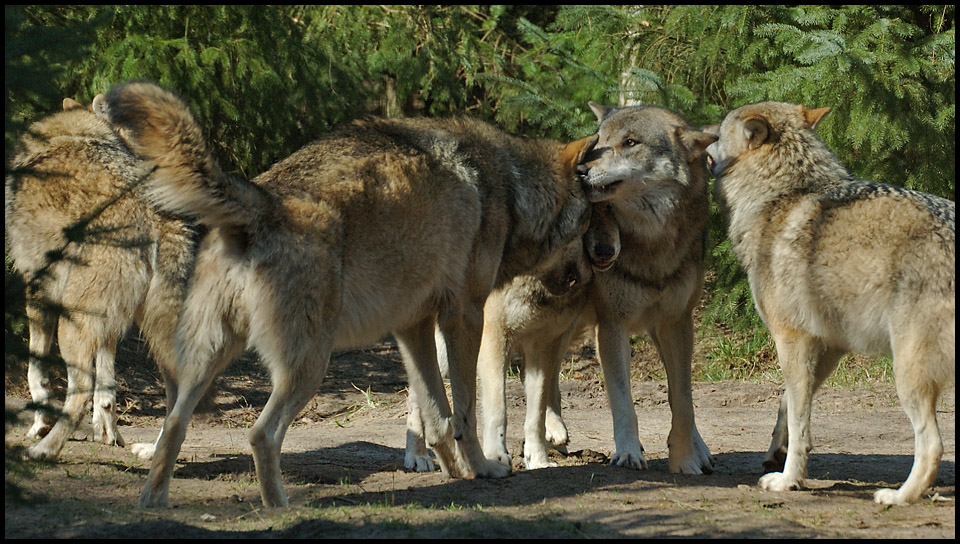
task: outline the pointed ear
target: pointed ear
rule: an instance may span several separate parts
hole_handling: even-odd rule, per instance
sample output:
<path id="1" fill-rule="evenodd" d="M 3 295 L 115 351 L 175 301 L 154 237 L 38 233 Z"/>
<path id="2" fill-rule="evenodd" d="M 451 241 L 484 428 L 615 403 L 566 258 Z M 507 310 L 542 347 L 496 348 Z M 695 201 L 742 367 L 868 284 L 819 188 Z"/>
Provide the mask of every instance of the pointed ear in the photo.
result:
<path id="1" fill-rule="evenodd" d="M 753 149 L 757 148 L 769 141 L 775 141 L 775 134 L 772 128 L 765 119 L 755 117 L 746 120 L 743 125 L 744 135 L 748 143 L 748 148 Z"/>
<path id="2" fill-rule="evenodd" d="M 809 109 L 801 105 L 804 118 L 810 129 L 813 129 L 825 115 L 831 111 L 831 107 L 825 107 L 814 109 Z"/>
<path id="3" fill-rule="evenodd" d="M 689 153 L 691 157 L 699 156 L 708 146 L 719 139 L 718 135 L 709 133 L 705 131 L 701 131 L 691 127 L 686 127 L 680 126 L 676 128 L 676 134 L 679 140 Z"/>
<path id="4" fill-rule="evenodd" d="M 71 98 L 64 98 L 62 103 L 63 111 L 68 111 L 74 109 L 82 108 L 83 107 L 80 103 L 75 100 Z"/>
<path id="5" fill-rule="evenodd" d="M 597 143 L 599 137 L 598 133 L 593 135 L 577 140 L 565 145 L 560 154 L 560 158 L 563 165 L 572 169 L 582 162 L 587 153 L 589 153 Z"/>
<path id="6" fill-rule="evenodd" d="M 103 94 L 99 94 L 94 97 L 91 106 L 91 108 L 94 114 L 103 119 L 109 121 L 106 102 L 105 98 Z"/>
<path id="7" fill-rule="evenodd" d="M 719 138 L 720 124 L 714 124 L 712 125 L 703 126 L 700 130 L 705 133 L 716 136 Z"/>
<path id="8" fill-rule="evenodd" d="M 602 121 L 611 110 L 612 108 L 607 107 L 596 103 L 592 101 L 588 101 L 588 105 L 594 113 L 597 118 L 598 123 Z"/>

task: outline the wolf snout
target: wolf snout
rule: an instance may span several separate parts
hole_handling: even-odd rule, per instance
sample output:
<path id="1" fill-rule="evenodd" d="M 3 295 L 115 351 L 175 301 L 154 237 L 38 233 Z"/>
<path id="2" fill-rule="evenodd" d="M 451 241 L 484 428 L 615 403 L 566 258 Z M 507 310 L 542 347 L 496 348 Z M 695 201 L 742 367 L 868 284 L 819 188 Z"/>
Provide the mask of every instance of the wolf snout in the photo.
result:
<path id="1" fill-rule="evenodd" d="M 588 201 L 592 203 L 601 202 L 612 198 L 617 189 L 623 181 L 622 179 L 604 180 L 592 179 L 588 176 L 584 181 L 584 190 Z"/>
<path id="2" fill-rule="evenodd" d="M 591 264 L 597 271 L 605 271 L 612 267 L 618 255 L 618 248 L 611 244 L 594 244 L 588 252 Z"/>

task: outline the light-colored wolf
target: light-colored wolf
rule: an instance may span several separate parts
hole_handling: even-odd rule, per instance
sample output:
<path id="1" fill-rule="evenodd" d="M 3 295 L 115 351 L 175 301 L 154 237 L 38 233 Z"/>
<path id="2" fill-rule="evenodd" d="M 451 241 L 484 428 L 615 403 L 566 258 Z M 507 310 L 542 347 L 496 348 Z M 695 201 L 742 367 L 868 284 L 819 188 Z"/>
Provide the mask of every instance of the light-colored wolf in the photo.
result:
<path id="1" fill-rule="evenodd" d="M 554 267 L 566 247 L 580 242 L 590 212 L 575 167 L 596 141 L 596 135 L 565 145 L 554 141 L 514 138 L 484 123 L 470 119 L 360 120 L 345 126 L 297 151 L 252 182 L 226 177 L 208 151 L 202 133 L 183 101 L 149 82 L 115 87 L 106 97 L 106 113 L 136 155 L 155 161 L 157 170 L 148 182 L 150 197 L 164 209 L 189 214 L 211 229 L 203 242 L 176 335 L 179 386 L 176 403 L 166 419 L 140 503 L 143 507 L 166 504 L 171 473 L 192 413 L 204 389 L 249 343 L 271 370 L 274 391 L 249 435 L 264 505 L 287 505 L 280 474 L 279 454 L 287 426 L 320 385 L 334 347 L 369 343 L 391 330 L 399 346 L 427 439 L 446 474 L 457 477 L 505 477 L 510 468 L 485 459 L 477 438 L 475 408 L 476 358 L 481 336 L 483 304 L 489 292 L 516 276 Z M 436 358 L 435 323 L 442 331 L 450 364 L 453 410 L 451 416 Z"/>
<path id="2" fill-rule="evenodd" d="M 783 467 L 781 472 L 767 473 L 759 482 L 764 489 L 779 491 L 802 488 L 812 441 L 809 421 L 813 394 L 847 351 L 891 353 L 898 394 L 915 431 L 915 461 L 909 476 L 900 489 L 878 489 L 874 498 L 880 504 L 902 504 L 917 500 L 934 482 L 943 449 L 934 408 L 940 392 L 955 379 L 955 203 L 929 194 L 856 179 L 813 132 L 829 108 L 809 109 L 800 105 L 766 102 L 733 109 L 718 128 L 719 140 L 708 148 L 716 178 L 715 195 L 728 217 L 730 241 L 737 258 L 746 270 L 756 306 L 775 342 L 786 387 L 765 468 Z"/>
<path id="3" fill-rule="evenodd" d="M 504 375 L 506 366 L 514 350 L 524 353 L 525 391 L 528 405 L 525 422 L 524 461 L 527 469 L 554 465 L 547 458 L 547 441 L 562 448 L 569 436 L 560 416 L 557 382 L 560 362 L 572 338 L 586 327 L 596 326 L 598 350 L 614 422 L 615 453 L 610 463 L 631 468 L 646 468 L 630 388 L 630 333 L 647 332 L 655 343 L 667 372 L 673 423 L 668 439 L 670 471 L 696 474 L 712 472 L 713 460 L 695 426 L 691 387 L 691 362 L 693 346 L 693 311 L 701 295 L 708 203 L 704 149 L 717 138 L 689 127 L 683 118 L 663 108 L 645 106 L 609 108 L 590 102 L 599 122 L 599 141 L 584 165 L 588 198 L 597 204 L 592 222 L 605 246 L 605 255 L 590 254 L 605 269 L 588 284 L 563 297 L 547 297 L 535 278 L 524 277 L 493 293 L 487 303 L 479 367 L 484 425 L 484 451 L 489 458 L 510 464 L 505 439 Z"/>
<path id="4" fill-rule="evenodd" d="M 108 123 L 92 111 L 102 105 L 103 95 L 99 95 L 88 108 L 69 98 L 64 100 L 64 110 L 31 125 L 21 139 L 5 183 L 5 234 L 14 265 L 31 282 L 27 296 L 30 356 L 28 380 L 34 404 L 41 406 L 27 435 L 43 439 L 26 450 L 30 458 L 55 459 L 81 419 L 86 403 L 93 397 L 95 439 L 123 446 L 124 441 L 117 429 L 116 390 L 114 360 L 117 341 L 136 321 L 168 385 L 173 373 L 173 337 L 195 256 L 196 236 L 192 226 L 171 214 L 160 213 L 141 198 L 142 189 L 138 185 L 150 171 L 144 161 L 134 157 Z M 62 417 L 55 418 L 46 361 L 56 335 L 59 340 L 60 353 L 67 366 L 68 382 Z M 167 407 L 173 406 L 168 392 Z"/>

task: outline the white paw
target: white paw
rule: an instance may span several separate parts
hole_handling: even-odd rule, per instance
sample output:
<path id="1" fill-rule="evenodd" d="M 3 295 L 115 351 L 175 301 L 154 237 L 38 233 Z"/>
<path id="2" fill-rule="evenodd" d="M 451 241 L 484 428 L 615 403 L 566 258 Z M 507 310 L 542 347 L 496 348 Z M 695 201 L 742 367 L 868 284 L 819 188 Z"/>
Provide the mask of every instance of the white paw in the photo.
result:
<path id="1" fill-rule="evenodd" d="M 545 422 L 545 438 L 548 443 L 557 448 L 563 447 L 569 443 L 569 436 L 568 431 L 561 418 L 555 418 L 548 415 Z"/>
<path id="2" fill-rule="evenodd" d="M 511 467 L 495 461 L 485 459 L 476 473 L 476 477 L 491 478 L 503 478 L 511 474 Z"/>
<path id="3" fill-rule="evenodd" d="M 510 456 L 506 450 L 497 450 L 499 451 L 484 452 L 484 456 L 489 460 L 502 464 L 509 467 L 512 467 L 512 460 Z"/>
<path id="4" fill-rule="evenodd" d="M 57 456 L 57 452 L 54 452 L 42 442 L 41 442 L 30 447 L 26 451 L 26 456 L 30 459 L 41 461 L 48 460 L 54 460 Z"/>
<path id="5" fill-rule="evenodd" d="M 143 461 L 151 461 L 155 452 L 155 443 L 135 443 L 131 445 L 131 452 L 139 459 Z"/>
<path id="6" fill-rule="evenodd" d="M 648 467 L 647 461 L 643 455 L 641 447 L 618 451 L 612 456 L 610 463 L 612 465 L 641 470 L 646 470 Z"/>
<path id="7" fill-rule="evenodd" d="M 431 457 L 427 454 L 416 455 L 408 453 L 405 457 L 405 461 L 404 464 L 407 469 L 417 472 L 432 472 L 436 470 L 436 467 Z"/>
<path id="8" fill-rule="evenodd" d="M 896 489 L 883 488 L 876 491 L 874 495 L 874 501 L 879 504 L 890 505 L 904 505 L 909 504 L 910 500 L 907 499 Z"/>
<path id="9" fill-rule="evenodd" d="M 802 489 L 802 482 L 799 478 L 789 477 L 781 472 L 772 472 L 761 477 L 758 483 L 761 489 L 778 492 L 797 490 Z"/>
<path id="10" fill-rule="evenodd" d="M 544 468 L 551 468 L 560 466 L 557 463 L 549 461 L 545 456 L 541 458 L 535 459 L 528 459 L 525 455 L 524 465 L 527 470 L 532 470 Z"/>

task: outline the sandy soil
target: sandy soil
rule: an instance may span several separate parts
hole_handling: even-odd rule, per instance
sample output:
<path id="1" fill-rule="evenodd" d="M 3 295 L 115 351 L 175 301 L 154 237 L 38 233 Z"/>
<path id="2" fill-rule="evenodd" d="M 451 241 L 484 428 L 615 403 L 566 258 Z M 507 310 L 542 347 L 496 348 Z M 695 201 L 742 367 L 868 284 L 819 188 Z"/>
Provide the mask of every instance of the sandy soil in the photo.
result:
<path id="1" fill-rule="evenodd" d="M 403 469 L 406 384 L 398 354 L 388 343 L 372 349 L 340 354 L 332 362 L 325 385 L 286 435 L 282 465 L 291 508 L 262 508 L 246 433 L 269 394 L 269 379 L 254 361 L 237 362 L 219 381 L 213 408 L 192 421 L 171 486 L 172 509 L 141 510 L 134 507 L 148 468 L 127 450 L 89 442 L 89 418 L 66 447 L 59 462 L 36 465 L 28 477 L 5 475 L 25 492 L 28 501 L 15 501 L 9 488 L 5 494 L 5 538 L 200 537 L 622 537 L 955 538 L 955 390 L 952 386 L 937 407 L 945 449 L 933 497 L 907 507 L 883 507 L 872 502 L 872 493 L 879 486 L 899 486 L 912 466 L 913 434 L 891 385 L 825 389 L 817 397 L 813 420 L 815 448 L 809 464 L 810 490 L 780 494 L 762 491 L 756 485 L 777 411 L 780 387 L 771 383 L 695 383 L 694 392 L 698 429 L 717 460 L 717 472 L 706 477 L 668 474 L 666 443 L 670 419 L 665 383 L 643 379 L 653 354 L 637 352 L 632 389 L 650 469 L 639 472 L 606 464 L 613 452 L 612 423 L 595 357 L 586 348 L 564 364 L 563 411 L 571 436 L 569 457 L 556 456 L 560 467 L 526 472 L 516 463 L 512 476 L 501 480 L 448 480 L 439 473 L 415 474 Z M 140 364 L 120 364 L 122 434 L 128 443 L 153 440 L 162 422 L 163 397 L 156 373 Z M 508 379 L 509 448 L 516 462 L 520 459 L 524 401 L 519 378 Z M 6 407 L 22 407 L 27 395 L 22 378 L 6 377 Z M 23 421 L 5 433 L 8 446 L 27 444 Z M 125 349 L 141 359 L 145 348 L 127 341 Z"/>

